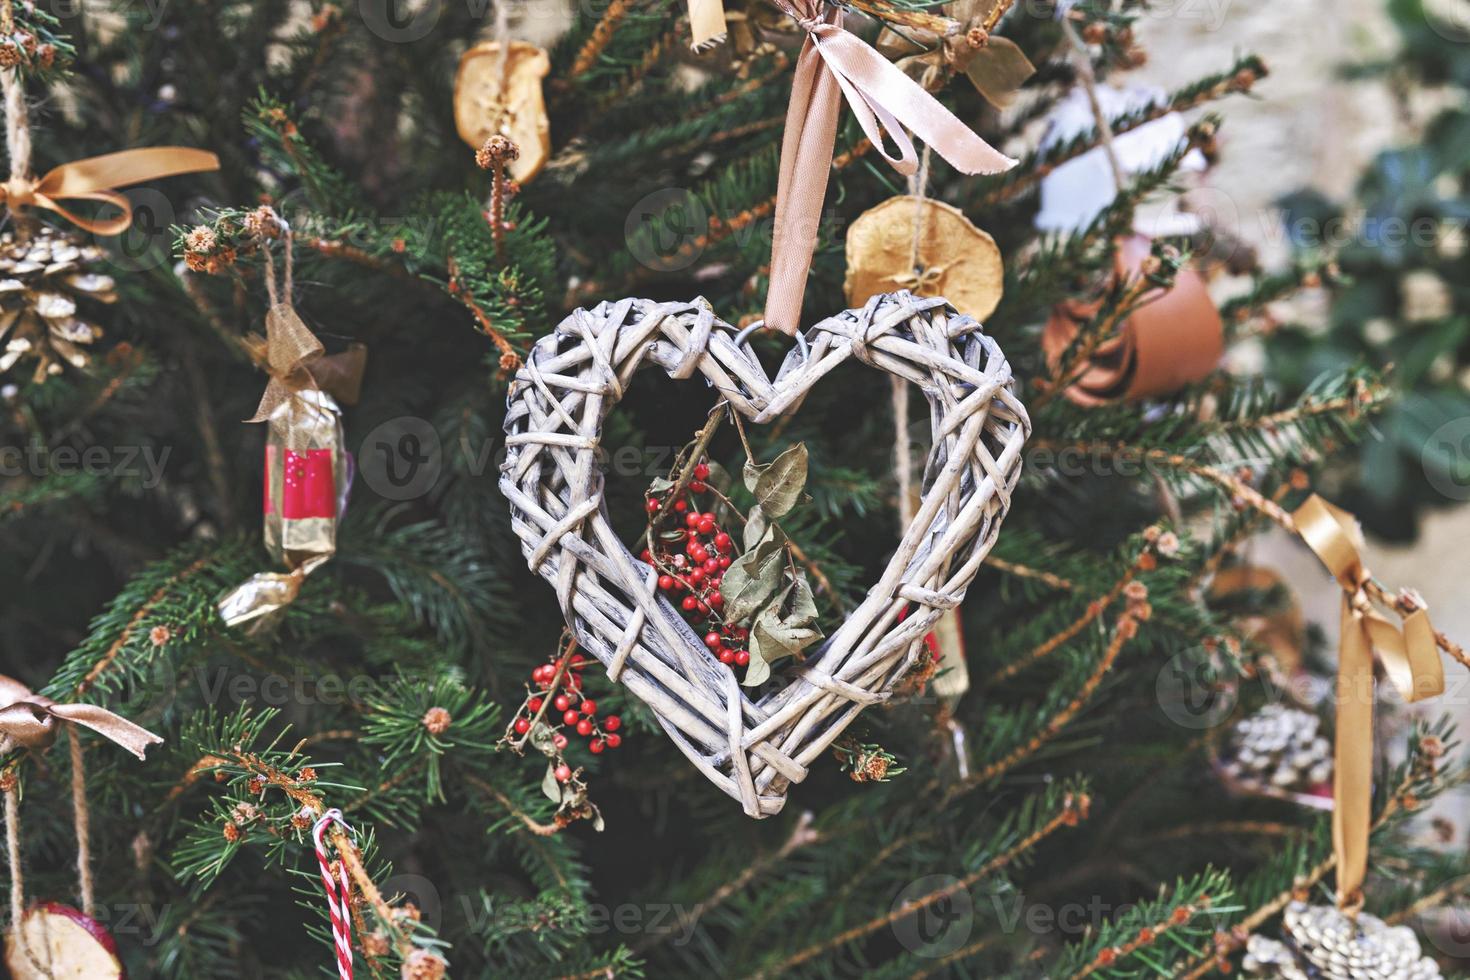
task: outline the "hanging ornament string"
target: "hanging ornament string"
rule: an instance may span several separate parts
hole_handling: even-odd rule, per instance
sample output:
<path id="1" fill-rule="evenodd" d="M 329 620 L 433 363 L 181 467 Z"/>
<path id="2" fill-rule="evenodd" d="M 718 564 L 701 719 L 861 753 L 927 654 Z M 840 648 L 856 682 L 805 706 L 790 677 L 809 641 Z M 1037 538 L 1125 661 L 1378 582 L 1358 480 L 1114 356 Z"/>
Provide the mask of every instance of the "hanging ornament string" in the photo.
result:
<path id="1" fill-rule="evenodd" d="M 1374 656 L 1383 667 L 1385 675 L 1408 703 L 1442 694 L 1445 680 L 1432 625 L 1422 602 L 1413 597 L 1411 611 L 1402 616 L 1402 627 L 1395 626 L 1373 606 L 1364 587 L 1373 579 L 1360 557 L 1364 539 L 1353 516 L 1313 495 L 1292 514 L 1298 533 L 1343 588 L 1336 693 L 1336 721 L 1334 755 L 1334 805 L 1332 825 L 1339 908 L 1352 915 L 1360 909 L 1368 859 L 1373 771 Z"/>
<path id="2" fill-rule="evenodd" d="M 0 71 L 0 85 L 3 89 L 7 147 L 10 165 L 9 177 L 0 188 L 0 202 L 17 216 L 32 207 L 50 210 L 80 228 L 96 235 L 118 235 L 132 225 L 132 203 L 115 188 L 180 174 L 219 170 L 220 164 L 216 154 L 187 147 L 169 146 L 128 150 L 78 160 L 55 167 L 38 180 L 32 176 L 32 146 L 25 92 L 19 69 Z M 87 218 L 69 211 L 61 202 L 78 200 L 98 201 L 117 208 L 120 213 L 110 218 Z M 15 32 L 12 0 L 0 0 L 0 36 L 10 37 Z"/>
<path id="3" fill-rule="evenodd" d="M 795 68 L 782 145 L 776 204 L 765 326 L 793 335 L 797 332 L 806 284 L 818 236 L 822 205 L 830 172 L 840 109 L 844 96 L 872 147 L 902 175 L 913 175 L 919 167 L 910 131 L 964 174 L 993 173 L 1009 169 L 1017 163 L 985 142 L 930 94 L 870 46 L 842 28 L 842 11 L 819 0 L 772 0 L 808 33 Z M 884 132 L 898 149 L 898 156 L 891 155 L 883 144 Z"/>
<path id="4" fill-rule="evenodd" d="M 89 826 L 84 760 L 77 725 L 97 732 L 143 760 L 149 745 L 162 744 L 162 738 L 103 707 L 90 704 L 62 704 L 34 692 L 17 680 L 0 674 L 0 756 L 22 748 L 41 752 L 54 743 L 60 725 L 64 725 L 69 739 L 74 830 L 77 843 L 78 890 L 83 914 L 92 915 L 95 908 L 93 879 L 90 867 Z M 18 801 L 18 778 L 13 768 L 0 776 L 4 786 L 7 850 L 11 880 L 10 902 L 13 926 L 29 957 L 36 962 L 24 930 L 19 928 L 24 910 L 24 882 L 20 859 L 20 821 Z"/>
<path id="5" fill-rule="evenodd" d="M 351 936 L 350 885 L 345 863 L 339 860 L 335 876 L 327 854 L 327 848 L 323 838 L 329 826 L 335 824 L 348 834 L 353 833 L 339 809 L 333 808 L 324 812 L 313 827 L 312 836 L 327 899 L 339 976 L 340 980 L 353 980 L 353 956 Z"/>

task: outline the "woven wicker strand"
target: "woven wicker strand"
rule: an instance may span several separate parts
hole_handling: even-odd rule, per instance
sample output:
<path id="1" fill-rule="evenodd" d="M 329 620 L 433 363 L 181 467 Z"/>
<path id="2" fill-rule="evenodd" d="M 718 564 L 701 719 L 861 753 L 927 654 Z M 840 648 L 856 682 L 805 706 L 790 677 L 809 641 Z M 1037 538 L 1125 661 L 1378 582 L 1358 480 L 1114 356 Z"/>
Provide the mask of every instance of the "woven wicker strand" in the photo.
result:
<path id="1" fill-rule="evenodd" d="M 755 818 L 779 813 L 789 789 L 865 707 L 882 701 L 923 650 L 923 638 L 943 610 L 957 606 L 995 540 L 1017 481 L 1029 421 L 1002 352 L 973 319 L 957 313 L 942 300 L 897 291 L 816 324 L 806 334 L 808 351 L 792 350 L 772 380 L 747 345 L 736 345 L 736 329 L 718 319 L 705 301 L 672 304 L 630 298 L 574 312 L 535 346 L 511 386 L 506 424 L 508 452 L 499 481 L 530 568 L 554 585 L 559 603 L 580 644 L 653 711 L 663 728 L 700 771 Z M 599 462 L 603 424 L 640 368 L 652 363 L 677 380 L 701 375 L 734 410 L 758 424 L 792 413 L 815 384 L 850 357 L 918 385 L 930 404 L 932 440 L 918 512 L 868 597 L 805 662 L 783 671 L 787 685 L 754 703 L 656 587 L 657 571 L 637 559 L 614 532 L 604 506 L 604 474 Z"/>

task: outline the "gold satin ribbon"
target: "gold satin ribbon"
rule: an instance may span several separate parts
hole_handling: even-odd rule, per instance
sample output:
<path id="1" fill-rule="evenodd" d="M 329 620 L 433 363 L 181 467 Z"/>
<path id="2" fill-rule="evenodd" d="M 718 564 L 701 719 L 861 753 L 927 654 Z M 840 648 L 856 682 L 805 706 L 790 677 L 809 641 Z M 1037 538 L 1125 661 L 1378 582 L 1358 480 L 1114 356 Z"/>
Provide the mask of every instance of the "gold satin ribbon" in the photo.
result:
<path id="1" fill-rule="evenodd" d="M 1373 770 L 1374 655 L 1383 666 L 1385 675 L 1408 703 L 1439 695 L 1444 690 L 1443 668 L 1427 611 L 1420 608 L 1403 617 L 1400 629 L 1373 607 L 1364 587 L 1372 576 L 1361 560 L 1362 536 L 1354 516 L 1313 495 L 1292 514 L 1299 533 L 1343 589 L 1338 673 L 1334 757 L 1333 845 L 1336 858 L 1339 908 L 1354 909 L 1362 904 L 1361 890 L 1367 868 Z"/>
<path id="2" fill-rule="evenodd" d="M 132 222 L 132 205 L 116 188 L 179 174 L 219 170 L 220 162 L 214 153 L 186 147 L 164 146 L 121 151 L 62 164 L 40 178 L 13 177 L 0 185 L 0 201 L 14 213 L 32 206 L 53 211 L 71 223 L 93 234 L 114 235 L 126 230 Z M 86 200 L 105 202 L 121 210 L 122 214 L 108 219 L 86 218 L 69 211 L 61 201 Z"/>
<path id="3" fill-rule="evenodd" d="M 998 173 L 1018 163 L 989 145 L 893 63 L 842 27 L 842 11 L 819 0 L 772 0 L 808 33 L 795 67 L 781 153 L 765 325 L 794 336 L 798 328 L 804 292 L 818 236 L 822 205 L 831 167 L 839 113 L 844 96 L 873 148 L 901 174 L 916 174 L 918 162 L 910 131 L 962 173 Z M 883 147 L 885 133 L 898 149 L 896 158 Z"/>
<path id="4" fill-rule="evenodd" d="M 101 706 L 82 703 L 62 704 L 34 693 L 22 683 L 5 675 L 0 675 L 0 716 L 0 755 L 18 748 L 41 749 L 49 747 L 57 736 L 57 720 L 81 725 L 98 733 L 143 760 L 147 746 L 162 743 L 162 738 Z"/>
<path id="5" fill-rule="evenodd" d="M 267 333 L 263 341 L 256 335 L 249 343 L 257 357 L 262 360 L 270 379 L 255 413 L 249 422 L 266 421 L 275 409 L 297 392 L 308 389 L 324 389 L 341 403 L 351 405 L 357 401 L 366 359 L 366 347 L 355 343 L 339 354 L 324 357 L 325 349 L 289 303 L 278 303 L 269 310 L 266 317 Z"/>

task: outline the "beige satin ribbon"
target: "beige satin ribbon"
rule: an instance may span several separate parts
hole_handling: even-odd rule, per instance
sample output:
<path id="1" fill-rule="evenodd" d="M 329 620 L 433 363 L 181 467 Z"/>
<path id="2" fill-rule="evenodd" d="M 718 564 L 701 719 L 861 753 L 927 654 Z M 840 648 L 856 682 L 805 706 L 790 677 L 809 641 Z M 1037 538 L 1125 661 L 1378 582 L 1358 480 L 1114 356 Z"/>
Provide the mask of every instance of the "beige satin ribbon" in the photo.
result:
<path id="1" fill-rule="evenodd" d="M 912 175 L 919 164 L 909 130 L 963 174 L 992 173 L 1009 169 L 1018 163 L 986 143 L 903 71 L 842 27 L 842 11 L 819 0 L 772 0 L 808 33 L 795 67 L 782 145 L 765 326 L 795 335 L 799 325 L 802 302 L 818 234 L 822 206 L 832 162 L 839 113 L 844 96 L 873 148 L 901 174 Z M 885 133 L 899 151 L 893 156 L 882 145 Z"/>
<path id="2" fill-rule="evenodd" d="M 256 334 L 248 342 L 254 354 L 262 360 L 270 378 L 254 415 L 247 422 L 261 422 L 267 420 L 275 409 L 298 391 L 313 389 L 325 390 L 341 403 L 351 405 L 357 401 L 366 359 L 366 347 L 355 343 L 339 354 L 324 357 L 325 349 L 289 303 L 278 303 L 269 310 L 266 317 L 267 333 L 263 340 Z"/>
<path id="3" fill-rule="evenodd" d="M 162 738 L 101 706 L 81 703 L 62 704 L 44 696 L 36 694 L 18 680 L 0 674 L 0 743 L 0 755 L 18 748 L 41 749 L 49 747 L 57 737 L 57 720 L 81 725 L 98 733 L 143 760 L 147 746 L 162 743 Z"/>
<path id="4" fill-rule="evenodd" d="M 1362 535 L 1353 516 L 1314 495 L 1292 514 L 1299 534 L 1343 588 L 1335 729 L 1333 839 L 1336 859 L 1339 907 L 1350 911 L 1362 905 L 1361 891 L 1367 868 L 1373 770 L 1374 655 L 1383 666 L 1385 675 L 1408 703 L 1439 695 L 1444 690 L 1443 668 L 1427 612 L 1420 607 L 1402 618 L 1402 628 L 1396 626 L 1374 608 L 1364 588 L 1372 576 L 1361 560 Z"/>
<path id="5" fill-rule="evenodd" d="M 220 164 L 216 154 L 188 147 L 167 146 L 127 150 L 65 163 L 53 169 L 39 179 L 13 177 L 0 185 L 0 201 L 14 213 L 31 206 L 53 211 L 73 224 L 93 234 L 114 235 L 126 230 L 132 222 L 132 207 L 128 199 L 113 189 L 155 179 L 187 173 L 219 170 Z M 69 200 L 87 200 L 104 202 L 121 210 L 121 215 L 108 219 L 88 219 L 67 210 L 60 202 Z"/>

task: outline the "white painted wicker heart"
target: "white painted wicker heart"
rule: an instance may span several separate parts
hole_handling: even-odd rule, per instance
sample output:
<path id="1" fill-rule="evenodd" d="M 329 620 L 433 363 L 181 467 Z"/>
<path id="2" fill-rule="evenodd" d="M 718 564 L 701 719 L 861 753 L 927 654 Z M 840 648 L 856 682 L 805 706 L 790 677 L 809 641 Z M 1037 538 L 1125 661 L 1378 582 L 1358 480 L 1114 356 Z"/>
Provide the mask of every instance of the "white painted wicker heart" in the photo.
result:
<path id="1" fill-rule="evenodd" d="M 630 298 L 575 312 L 536 344 L 511 387 L 506 422 L 508 454 L 500 480 L 530 567 L 554 585 L 563 613 L 581 645 L 652 709 L 667 734 L 703 773 L 755 818 L 780 811 L 787 791 L 865 706 L 880 702 L 923 650 L 923 637 L 943 610 L 958 605 L 996 538 L 1020 472 L 1020 452 L 1030 424 L 1002 352 L 973 319 L 957 313 L 941 299 L 923 299 L 897 291 L 816 324 L 770 380 L 749 347 L 703 301 L 670 304 Z M 808 660 L 785 671 L 788 685 L 754 703 L 656 588 L 657 572 L 634 556 L 615 533 L 605 510 L 599 453 L 603 422 L 646 361 L 679 380 L 700 374 L 734 409 L 758 424 L 792 411 L 820 378 L 851 357 L 919 385 L 930 403 L 933 438 L 920 506 L 881 578 L 863 601 Z"/>

